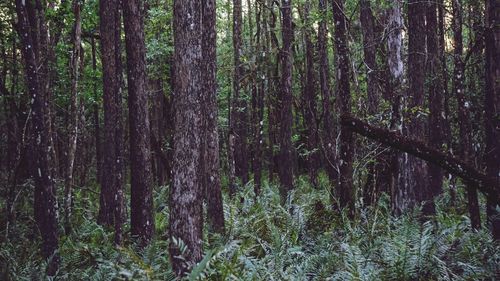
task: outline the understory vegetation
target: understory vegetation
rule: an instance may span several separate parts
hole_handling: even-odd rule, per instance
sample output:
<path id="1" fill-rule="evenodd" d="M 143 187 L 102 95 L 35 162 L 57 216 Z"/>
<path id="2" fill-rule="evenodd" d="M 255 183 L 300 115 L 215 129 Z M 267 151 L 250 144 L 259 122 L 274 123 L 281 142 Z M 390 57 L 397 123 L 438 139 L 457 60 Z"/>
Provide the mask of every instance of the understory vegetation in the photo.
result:
<path id="1" fill-rule="evenodd" d="M 437 200 L 437 214 L 434 222 L 421 223 L 419 208 L 398 217 L 391 215 L 389 196 L 383 196 L 375 206 L 361 208 L 353 221 L 331 208 L 327 176 L 321 176 L 319 188 L 313 188 L 304 176 L 297 180 L 297 187 L 290 195 L 286 204 L 281 206 L 279 193 L 275 184 L 264 183 L 260 197 L 255 200 L 251 183 L 240 189 L 234 198 L 224 198 L 224 208 L 227 230 L 226 236 L 205 237 L 205 256 L 185 278 L 189 280 L 496 280 L 500 271 L 500 245 L 493 241 L 487 228 L 472 232 L 469 217 L 462 215 L 467 207 L 465 203 L 453 206 L 446 191 Z M 97 187 L 79 188 L 75 194 L 74 230 L 70 236 L 62 236 L 60 244 L 61 265 L 57 274 L 52 277 L 45 276 L 46 264 L 38 251 L 40 240 L 32 214 L 32 185 L 28 183 L 20 191 L 19 200 L 16 205 L 16 220 L 7 233 L 1 231 L 0 258 L 0 280 L 175 280 L 168 254 L 168 186 L 158 187 L 154 190 L 156 213 L 156 238 L 146 249 L 139 249 L 128 236 L 122 248 L 113 246 L 113 231 L 97 224 L 98 196 Z M 456 202 L 467 202 L 459 187 Z M 188 254 L 181 240 L 175 242 Z"/>

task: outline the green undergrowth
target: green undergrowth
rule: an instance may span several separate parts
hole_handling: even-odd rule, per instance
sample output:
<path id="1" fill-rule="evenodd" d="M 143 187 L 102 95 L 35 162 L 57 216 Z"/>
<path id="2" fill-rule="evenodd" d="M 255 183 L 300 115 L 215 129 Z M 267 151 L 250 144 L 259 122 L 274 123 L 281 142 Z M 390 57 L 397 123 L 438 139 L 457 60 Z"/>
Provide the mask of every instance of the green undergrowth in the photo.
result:
<path id="1" fill-rule="evenodd" d="M 419 223 L 419 209 L 398 217 L 391 216 L 389 199 L 384 195 L 375 206 L 359 208 L 356 218 L 351 220 L 344 214 L 331 209 L 328 181 L 321 176 L 319 187 L 313 189 L 305 177 L 296 180 L 296 188 L 290 195 L 285 205 L 281 206 L 277 185 L 264 183 L 260 197 L 254 198 L 252 183 L 245 186 L 231 199 L 225 196 L 224 212 L 226 220 L 226 235 L 221 236 L 205 234 L 205 256 L 184 279 L 189 280 L 496 280 L 500 271 L 500 245 L 493 241 L 486 228 L 476 231 L 471 231 L 469 218 L 461 213 L 465 206 L 450 207 L 446 193 L 437 199 L 437 216 L 434 222 Z M 54 280 L 174 280 L 168 256 L 168 187 L 157 187 L 155 191 L 157 237 L 147 248 L 139 249 L 127 238 L 124 247 L 116 248 L 113 244 L 113 232 L 94 223 L 98 208 L 98 196 L 92 188 L 77 190 L 75 201 L 74 227 L 72 235 L 61 237 L 60 246 L 61 266 Z M 34 230 L 30 197 L 31 191 L 28 186 L 24 198 L 17 205 L 16 224 L 10 227 L 8 239 L 2 229 L 0 253 L 0 280 L 44 280 L 51 279 L 43 274 L 46 266 L 39 254 L 39 237 Z"/>

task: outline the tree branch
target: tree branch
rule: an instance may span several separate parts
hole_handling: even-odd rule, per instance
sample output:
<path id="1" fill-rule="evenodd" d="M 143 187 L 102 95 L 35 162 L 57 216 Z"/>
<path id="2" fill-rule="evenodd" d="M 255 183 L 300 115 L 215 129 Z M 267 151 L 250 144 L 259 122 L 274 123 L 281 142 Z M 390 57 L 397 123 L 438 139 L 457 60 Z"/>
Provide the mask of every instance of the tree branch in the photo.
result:
<path id="1" fill-rule="evenodd" d="M 489 196 L 498 197 L 498 187 L 495 180 L 491 178 L 471 165 L 451 155 L 430 147 L 424 142 L 403 136 L 396 132 L 385 129 L 375 127 L 350 115 L 343 115 L 341 118 L 341 125 L 352 131 L 371 139 L 391 147 L 397 149 L 434 164 L 442 168 L 450 173 L 460 177 L 464 180 L 470 182 L 482 192 Z"/>

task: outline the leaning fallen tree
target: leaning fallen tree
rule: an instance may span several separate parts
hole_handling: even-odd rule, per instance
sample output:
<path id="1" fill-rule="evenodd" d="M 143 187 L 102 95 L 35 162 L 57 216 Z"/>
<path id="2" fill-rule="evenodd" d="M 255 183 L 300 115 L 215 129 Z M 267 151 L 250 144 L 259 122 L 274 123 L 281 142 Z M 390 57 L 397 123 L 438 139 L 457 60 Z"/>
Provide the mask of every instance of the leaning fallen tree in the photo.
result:
<path id="1" fill-rule="evenodd" d="M 444 153 L 427 145 L 427 144 L 421 141 L 406 137 L 396 132 L 373 126 L 361 120 L 349 115 L 341 115 L 341 125 L 354 132 L 393 148 L 407 153 L 436 165 L 448 171 L 449 173 L 459 177 L 477 187 L 477 189 L 491 198 L 495 198 L 500 200 L 498 191 L 499 187 L 496 180 L 488 176 L 471 165 L 455 157 L 448 153 Z"/>

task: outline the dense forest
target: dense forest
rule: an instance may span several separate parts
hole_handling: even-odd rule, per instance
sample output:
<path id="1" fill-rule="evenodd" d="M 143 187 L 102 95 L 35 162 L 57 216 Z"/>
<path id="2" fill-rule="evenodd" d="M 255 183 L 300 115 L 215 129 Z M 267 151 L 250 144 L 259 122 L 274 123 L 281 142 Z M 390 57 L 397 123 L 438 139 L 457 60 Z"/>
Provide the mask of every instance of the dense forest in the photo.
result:
<path id="1" fill-rule="evenodd" d="M 20 0 L 0 2 L 0 280 L 491 280 L 500 280 L 500 0 Z"/>

